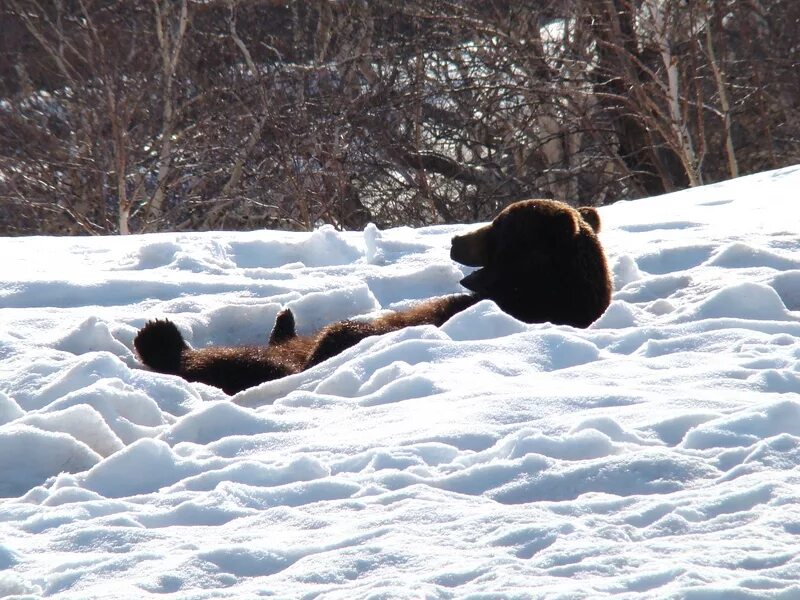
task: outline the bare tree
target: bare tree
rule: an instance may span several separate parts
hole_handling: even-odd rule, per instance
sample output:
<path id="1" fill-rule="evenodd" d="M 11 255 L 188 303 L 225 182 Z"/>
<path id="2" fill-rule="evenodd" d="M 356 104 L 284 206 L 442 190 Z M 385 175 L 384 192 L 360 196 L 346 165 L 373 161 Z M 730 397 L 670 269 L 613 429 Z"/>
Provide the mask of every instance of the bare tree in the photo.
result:
<path id="1" fill-rule="evenodd" d="M 4 233 L 119 233 L 184 229 L 313 228 L 324 222 L 340 228 L 361 228 L 370 220 L 384 227 L 486 219 L 511 201 L 526 197 L 557 197 L 576 204 L 599 204 L 696 185 L 800 161 L 800 83 L 798 57 L 800 5 L 789 0 L 699 0 L 687 3 L 677 0 L 375 0 L 289 0 L 150 0 L 149 4 L 117 0 L 9 0 L 0 7 L 0 231 Z"/>
<path id="2" fill-rule="evenodd" d="M 179 9 L 172 0 L 152 0 L 156 34 L 161 62 L 161 71 L 160 75 L 162 112 L 155 189 L 146 209 L 146 220 L 158 219 L 163 212 L 167 189 L 167 180 L 170 174 L 173 156 L 173 143 L 177 122 L 176 78 L 189 20 L 188 0 L 181 0 Z M 121 234 L 128 232 L 120 230 Z"/>

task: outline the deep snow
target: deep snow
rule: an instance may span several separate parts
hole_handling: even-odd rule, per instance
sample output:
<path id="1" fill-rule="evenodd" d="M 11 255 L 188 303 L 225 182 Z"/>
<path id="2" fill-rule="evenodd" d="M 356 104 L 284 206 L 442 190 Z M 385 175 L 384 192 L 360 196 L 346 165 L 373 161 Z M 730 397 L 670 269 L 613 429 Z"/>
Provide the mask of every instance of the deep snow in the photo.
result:
<path id="1" fill-rule="evenodd" d="M 687 599 L 800 598 L 800 166 L 679 193 L 602 208 L 604 244 L 615 276 L 614 302 L 590 329 L 522 324 L 483 301 L 441 327 L 417 327 L 370 339 L 311 370 L 246 391 L 231 399 L 213 388 L 144 370 L 131 352 L 134 333 L 150 318 L 169 316 L 194 346 L 265 342 L 279 309 L 291 306 L 301 332 L 309 333 L 333 320 L 407 306 L 417 299 L 459 291 L 464 269 L 448 260 L 449 238 L 469 225 L 340 233 L 325 227 L 309 235 L 278 232 L 163 234 L 129 237 L 0 239 L 0 499 L 0 597 L 111 598 L 683 598 Z"/>

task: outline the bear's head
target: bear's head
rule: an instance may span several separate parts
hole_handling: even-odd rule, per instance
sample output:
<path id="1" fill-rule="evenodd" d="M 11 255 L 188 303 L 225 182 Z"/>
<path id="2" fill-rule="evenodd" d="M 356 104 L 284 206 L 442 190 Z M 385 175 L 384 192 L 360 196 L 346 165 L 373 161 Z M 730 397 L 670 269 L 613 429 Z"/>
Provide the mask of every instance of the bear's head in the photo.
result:
<path id="1" fill-rule="evenodd" d="M 490 224 L 452 239 L 451 259 L 462 264 L 479 268 L 461 280 L 462 285 L 480 297 L 494 300 L 503 311 L 525 322 L 547 322 L 586 327 L 599 317 L 610 303 L 611 283 L 604 253 L 594 231 L 600 227 L 599 215 L 592 209 L 588 209 L 585 216 L 565 203 L 551 200 L 524 200 L 507 206 Z"/>

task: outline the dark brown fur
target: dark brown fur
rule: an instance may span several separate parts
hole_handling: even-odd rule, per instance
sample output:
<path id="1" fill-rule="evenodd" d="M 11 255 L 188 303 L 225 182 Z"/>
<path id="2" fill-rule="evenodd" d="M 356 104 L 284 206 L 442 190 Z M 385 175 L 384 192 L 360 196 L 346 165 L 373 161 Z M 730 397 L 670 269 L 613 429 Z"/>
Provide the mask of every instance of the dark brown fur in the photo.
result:
<path id="1" fill-rule="evenodd" d="M 472 294 L 458 294 L 429 300 L 407 311 L 391 313 L 369 322 L 350 320 L 341 321 L 327 326 L 320 331 L 316 338 L 306 364 L 306 369 L 334 356 L 365 338 L 374 335 L 379 335 L 411 326 L 429 324 L 439 327 L 452 316 L 474 304 L 480 299 Z"/>
<path id="2" fill-rule="evenodd" d="M 310 343 L 303 344 L 304 338 L 294 337 L 291 341 L 291 347 L 285 344 L 276 345 L 227 347 L 223 346 L 192 349 L 186 344 L 175 324 L 167 320 L 155 320 L 147 323 L 138 333 L 133 343 L 143 363 L 158 372 L 178 375 L 189 381 L 198 381 L 220 388 L 229 395 L 266 381 L 283 377 L 301 370 L 310 349 Z"/>
<path id="3" fill-rule="evenodd" d="M 604 253 L 594 231 L 600 228 L 599 214 L 593 209 L 584 209 L 584 213 L 595 225 L 589 225 L 580 212 L 563 203 L 551 200 L 527 200 L 512 204 L 501 212 L 490 224 L 452 240 L 451 258 L 457 262 L 480 268 L 463 279 L 460 283 L 480 297 L 494 300 L 504 312 L 528 323 L 547 322 L 585 328 L 602 315 L 610 303 L 612 286 Z"/>
<path id="4" fill-rule="evenodd" d="M 295 331 L 294 315 L 287 309 L 279 313 L 268 344 L 264 346 L 189 348 L 175 325 L 168 321 L 150 321 L 138 334 L 133 343 L 143 362 L 156 371 L 178 375 L 190 381 L 199 381 L 219 387 L 229 395 L 260 383 L 304 370 L 340 353 L 368 336 L 378 335 L 409 326 L 428 324 L 440 326 L 455 314 L 484 299 L 492 299 L 505 312 L 525 322 L 551 322 L 585 328 L 601 315 L 610 302 L 611 284 L 605 257 L 595 233 L 600 227 L 599 214 L 592 208 L 577 210 L 557 201 L 545 200 L 528 200 L 509 205 L 490 224 L 452 239 L 451 254 L 453 260 L 469 266 L 481 267 L 462 280 L 462 285 L 473 292 L 431 299 L 410 310 L 386 315 L 372 321 L 345 320 L 327 326 L 314 336 L 298 336 Z"/>
<path id="5" fill-rule="evenodd" d="M 595 234 L 599 233 L 601 229 L 601 222 L 599 214 L 595 208 L 591 207 L 579 207 L 577 210 L 586 223 L 590 225 Z"/>

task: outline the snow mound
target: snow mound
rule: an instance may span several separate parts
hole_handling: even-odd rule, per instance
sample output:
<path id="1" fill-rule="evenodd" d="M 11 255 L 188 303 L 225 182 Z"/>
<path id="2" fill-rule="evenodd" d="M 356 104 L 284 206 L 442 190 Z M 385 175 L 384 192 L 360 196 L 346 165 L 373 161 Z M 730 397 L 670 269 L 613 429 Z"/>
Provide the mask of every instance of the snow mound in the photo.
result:
<path id="1" fill-rule="evenodd" d="M 267 231 L 161 234 L 107 238 L 0 238 L 0 372 L 0 597 L 27 598 L 330 598 L 799 598 L 797 546 L 800 519 L 800 240 L 794 222 L 800 167 L 663 196 L 601 207 L 603 243 L 614 275 L 614 299 L 605 314 L 588 329 L 519 322 L 483 300 L 438 327 L 413 327 L 368 339 L 305 372 L 257 386 L 230 398 L 218 389 L 147 370 L 136 357 L 132 339 L 148 318 L 171 318 L 193 346 L 266 343 L 279 309 L 292 308 L 300 334 L 311 334 L 338 318 L 366 319 L 434 296 L 463 292 L 459 282 L 469 270 L 449 260 L 450 239 L 475 225 L 341 232 L 325 226 L 310 234 Z"/>

